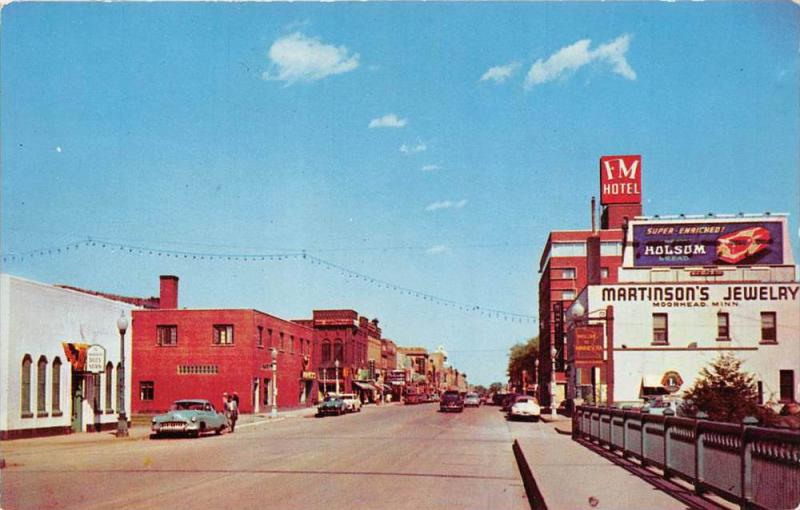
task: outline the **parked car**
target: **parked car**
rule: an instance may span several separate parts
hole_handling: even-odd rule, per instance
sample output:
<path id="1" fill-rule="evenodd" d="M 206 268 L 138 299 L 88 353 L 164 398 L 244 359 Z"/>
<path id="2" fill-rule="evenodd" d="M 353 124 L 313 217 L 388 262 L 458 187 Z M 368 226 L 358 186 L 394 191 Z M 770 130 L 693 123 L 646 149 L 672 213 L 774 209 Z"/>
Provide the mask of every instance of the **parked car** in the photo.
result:
<path id="1" fill-rule="evenodd" d="M 649 414 L 658 415 L 663 415 L 665 410 L 669 409 L 672 410 L 675 416 L 678 416 L 681 409 L 682 400 L 677 398 L 671 398 L 654 397 L 645 400 L 645 404 L 644 409 L 648 410 Z"/>
<path id="2" fill-rule="evenodd" d="M 345 405 L 346 412 L 361 412 L 362 403 L 360 399 L 356 395 L 352 393 L 345 393 L 337 395 L 344 401 Z"/>
<path id="3" fill-rule="evenodd" d="M 506 394 L 501 405 L 501 410 L 504 412 L 508 412 L 511 408 L 511 406 L 515 403 L 517 399 L 525 395 L 523 395 L 512 393 L 508 393 L 510 394 Z"/>
<path id="4" fill-rule="evenodd" d="M 492 405 L 502 406 L 505 399 L 508 395 L 507 393 L 503 393 L 497 392 L 499 393 L 494 393 L 492 396 Z"/>
<path id="5" fill-rule="evenodd" d="M 419 404 L 421 401 L 421 395 L 416 393 L 407 393 L 405 396 L 405 405 Z"/>
<path id="6" fill-rule="evenodd" d="M 464 400 L 458 391 L 446 391 L 443 395 L 440 402 L 440 412 L 446 412 L 453 411 L 458 412 L 462 412 L 464 408 Z"/>
<path id="7" fill-rule="evenodd" d="M 531 419 L 534 421 L 538 421 L 541 414 L 541 410 L 537 400 L 534 397 L 521 395 L 516 398 L 509 410 L 507 416 L 510 420 L 519 419 Z"/>
<path id="8" fill-rule="evenodd" d="M 338 395 L 328 395 L 318 407 L 317 416 L 336 415 L 343 415 L 346 411 L 346 405 L 344 400 Z"/>
<path id="9" fill-rule="evenodd" d="M 173 434 L 183 434 L 195 437 L 207 432 L 214 432 L 220 435 L 228 426 L 228 422 L 224 413 L 218 412 L 210 402 L 206 400 L 187 399 L 175 401 L 170 408 L 169 412 L 155 416 L 152 420 L 151 431 L 154 436 Z"/>
<path id="10" fill-rule="evenodd" d="M 467 393 L 464 399 L 464 407 L 480 407 L 481 403 L 481 399 L 477 393 Z"/>

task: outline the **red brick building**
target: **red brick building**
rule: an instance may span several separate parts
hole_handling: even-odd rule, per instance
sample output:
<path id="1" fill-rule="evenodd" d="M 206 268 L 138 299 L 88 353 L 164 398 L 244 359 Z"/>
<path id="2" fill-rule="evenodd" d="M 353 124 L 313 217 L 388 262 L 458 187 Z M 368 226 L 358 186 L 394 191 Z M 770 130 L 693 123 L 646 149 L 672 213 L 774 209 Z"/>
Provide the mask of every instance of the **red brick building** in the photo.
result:
<path id="1" fill-rule="evenodd" d="M 275 380 L 277 388 L 277 404 L 279 409 L 313 405 L 317 392 L 314 360 L 316 351 L 313 330 L 296 322 L 282 319 L 254 309 L 178 309 L 178 278 L 174 276 L 161 276 L 160 309 L 133 311 L 132 366 L 132 413 L 151 413 L 165 411 L 174 400 L 185 398 L 209 399 L 217 408 L 221 405 L 223 392 L 237 392 L 240 398 L 240 408 L 243 413 L 264 412 L 270 408 Z M 277 377 L 271 370 L 272 348 L 276 349 Z"/>
<path id="2" fill-rule="evenodd" d="M 318 347 L 314 363 L 317 368 L 317 376 L 320 391 L 324 393 L 336 391 L 337 379 L 339 391 L 358 393 L 362 391 L 372 392 L 378 390 L 368 384 L 357 382 L 359 373 L 368 369 L 368 336 L 380 339 L 381 330 L 377 326 L 377 321 L 371 322 L 365 317 L 360 317 L 356 311 L 345 309 L 337 310 L 314 310 L 312 319 L 295 322 L 313 328 L 315 341 Z"/>
<path id="3" fill-rule="evenodd" d="M 565 335 L 563 311 L 567 310 L 582 289 L 589 283 L 616 283 L 622 260 L 624 229 L 627 221 L 642 214 L 641 195 L 641 156 L 608 156 L 600 159 L 600 175 L 602 211 L 599 231 L 595 227 L 595 203 L 592 197 L 591 222 L 593 227 L 589 230 L 569 231 L 551 231 L 540 260 L 539 305 L 540 345 L 537 376 L 538 382 L 538 395 L 541 403 L 548 407 L 551 403 L 551 382 L 553 377 L 552 348 L 556 348 L 556 404 L 565 398 L 567 375 L 565 369 Z"/>

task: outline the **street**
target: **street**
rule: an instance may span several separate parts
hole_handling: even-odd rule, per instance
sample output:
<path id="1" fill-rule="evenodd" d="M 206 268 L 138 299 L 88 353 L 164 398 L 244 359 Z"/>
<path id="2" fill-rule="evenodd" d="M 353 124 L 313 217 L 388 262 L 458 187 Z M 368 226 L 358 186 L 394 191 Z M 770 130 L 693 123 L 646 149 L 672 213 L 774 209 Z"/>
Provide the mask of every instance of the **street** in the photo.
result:
<path id="1" fill-rule="evenodd" d="M 512 450 L 513 437 L 536 435 L 541 423 L 507 423 L 497 407 L 468 408 L 462 413 L 437 413 L 438 404 L 411 405 L 368 406 L 360 413 L 336 417 L 319 418 L 300 416 L 238 428 L 235 433 L 191 439 L 93 439 L 89 433 L 63 438 L 11 441 L 2 445 L 7 467 L 1 471 L 2 509 L 15 509 L 198 508 L 359 509 L 372 507 L 390 509 L 468 509 L 521 509 L 529 507 Z"/>

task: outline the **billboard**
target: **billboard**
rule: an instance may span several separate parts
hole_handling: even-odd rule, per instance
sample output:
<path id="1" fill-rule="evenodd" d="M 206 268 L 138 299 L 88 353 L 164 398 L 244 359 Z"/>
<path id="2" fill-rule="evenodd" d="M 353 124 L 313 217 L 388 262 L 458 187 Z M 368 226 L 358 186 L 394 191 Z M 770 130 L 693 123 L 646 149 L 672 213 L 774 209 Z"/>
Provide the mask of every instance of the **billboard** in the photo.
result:
<path id="1" fill-rule="evenodd" d="M 642 267 L 659 266 L 715 266 L 738 265 L 775 265 L 783 263 L 783 226 L 781 222 L 773 221 L 727 222 L 700 222 L 638 224 L 633 226 L 634 266 Z"/>
<path id="2" fill-rule="evenodd" d="M 641 204 L 641 155 L 622 155 L 620 156 L 601 156 L 600 163 L 601 204 Z"/>

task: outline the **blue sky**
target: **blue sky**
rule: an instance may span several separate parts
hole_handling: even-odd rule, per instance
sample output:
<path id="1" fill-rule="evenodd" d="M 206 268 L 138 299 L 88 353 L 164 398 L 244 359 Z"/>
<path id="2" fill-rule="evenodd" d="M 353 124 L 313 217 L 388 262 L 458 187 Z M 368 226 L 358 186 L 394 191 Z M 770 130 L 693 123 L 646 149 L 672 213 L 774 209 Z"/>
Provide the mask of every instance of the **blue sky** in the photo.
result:
<path id="1" fill-rule="evenodd" d="M 157 295 L 158 274 L 180 275 L 182 307 L 253 307 L 288 318 L 308 317 L 313 308 L 348 307 L 381 321 L 385 335 L 404 345 L 445 346 L 454 365 L 480 384 L 504 379 L 508 346 L 538 333 L 537 323 L 484 312 L 485 308 L 535 317 L 539 258 L 549 230 L 588 228 L 590 197 L 598 192 L 598 159 L 604 154 L 643 154 L 644 211 L 648 214 L 790 212 L 793 249 L 798 255 L 799 180 L 798 7 L 790 3 L 573 3 L 214 3 L 16 3 L 3 7 L 0 47 L 2 202 L 2 253 L 8 256 L 92 238 L 157 250 L 152 254 L 100 246 L 4 260 L 2 271 L 33 279 L 134 295 Z M 370 277 L 466 305 L 460 309 L 300 258 L 246 261 L 158 256 L 159 250 L 220 254 L 307 253 Z"/>

